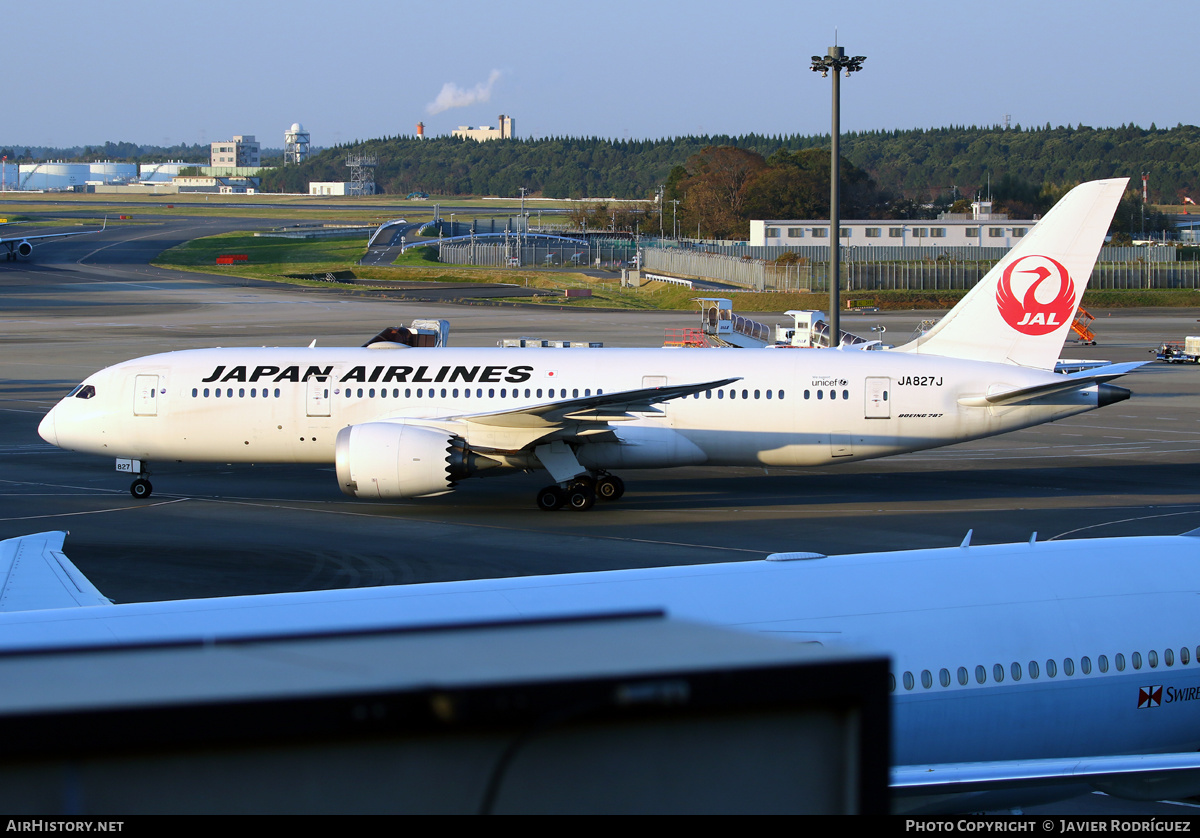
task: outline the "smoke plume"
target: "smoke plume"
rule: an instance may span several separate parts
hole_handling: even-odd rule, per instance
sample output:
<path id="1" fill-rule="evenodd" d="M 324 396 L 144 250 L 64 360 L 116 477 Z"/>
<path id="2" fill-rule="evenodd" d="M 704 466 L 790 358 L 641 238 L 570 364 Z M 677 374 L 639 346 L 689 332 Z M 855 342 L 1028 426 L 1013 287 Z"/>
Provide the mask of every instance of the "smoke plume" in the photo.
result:
<path id="1" fill-rule="evenodd" d="M 463 107 L 489 101 L 493 87 L 501 75 L 500 70 L 492 70 L 486 83 L 480 83 L 471 89 L 465 89 L 452 82 L 445 83 L 435 100 L 427 105 L 427 112 L 432 115 L 437 114 L 452 108 Z"/>

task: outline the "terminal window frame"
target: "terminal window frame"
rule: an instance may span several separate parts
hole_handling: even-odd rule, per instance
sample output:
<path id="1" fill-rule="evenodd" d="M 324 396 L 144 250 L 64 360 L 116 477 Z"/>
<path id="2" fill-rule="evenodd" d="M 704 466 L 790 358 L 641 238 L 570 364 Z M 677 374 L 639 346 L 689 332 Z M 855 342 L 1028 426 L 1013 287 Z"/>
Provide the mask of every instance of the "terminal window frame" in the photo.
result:
<path id="1" fill-rule="evenodd" d="M 902 238 L 904 235 L 904 227 L 889 227 L 889 238 Z"/>
<path id="2" fill-rule="evenodd" d="M 767 227 L 766 230 L 766 238 L 779 238 L 781 234 L 781 229 L 777 227 Z"/>
<path id="3" fill-rule="evenodd" d="M 868 227 L 863 230 L 866 238 L 880 238 L 882 233 L 882 228 L 878 227 Z"/>
<path id="4" fill-rule="evenodd" d="M 817 228 L 812 228 L 812 237 L 817 238 L 829 238 L 829 232 L 828 228 L 823 228 L 819 227 Z"/>
<path id="5" fill-rule="evenodd" d="M 794 227 L 792 228 L 788 228 L 788 238 L 803 238 L 805 230 L 801 227 Z"/>

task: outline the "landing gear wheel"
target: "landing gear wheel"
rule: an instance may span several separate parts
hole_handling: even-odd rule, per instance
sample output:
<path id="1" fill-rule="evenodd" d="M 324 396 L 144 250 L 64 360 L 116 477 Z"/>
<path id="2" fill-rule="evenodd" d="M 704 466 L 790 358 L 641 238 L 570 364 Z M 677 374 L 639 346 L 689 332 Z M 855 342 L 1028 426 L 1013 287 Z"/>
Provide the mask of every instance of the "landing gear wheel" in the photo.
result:
<path id="1" fill-rule="evenodd" d="M 623 495 L 625 491 L 625 487 L 622 479 L 614 475 L 605 475 L 597 481 L 595 489 L 597 497 L 600 500 L 609 502 L 619 500 Z"/>
<path id="2" fill-rule="evenodd" d="M 537 495 L 537 504 L 539 508 L 544 511 L 554 511 L 560 509 L 566 501 L 566 496 L 562 489 L 555 485 L 550 485 L 540 490 Z"/>
<path id="3" fill-rule="evenodd" d="M 133 481 L 130 487 L 130 493 L 136 499 L 145 499 L 151 496 L 152 492 L 152 486 L 150 482 L 142 477 Z"/>
<path id="4" fill-rule="evenodd" d="M 586 511 L 590 509 L 595 505 L 596 499 L 596 493 L 589 487 L 582 485 L 576 485 L 567 492 L 566 500 L 567 505 L 573 510 L 578 511 Z"/>

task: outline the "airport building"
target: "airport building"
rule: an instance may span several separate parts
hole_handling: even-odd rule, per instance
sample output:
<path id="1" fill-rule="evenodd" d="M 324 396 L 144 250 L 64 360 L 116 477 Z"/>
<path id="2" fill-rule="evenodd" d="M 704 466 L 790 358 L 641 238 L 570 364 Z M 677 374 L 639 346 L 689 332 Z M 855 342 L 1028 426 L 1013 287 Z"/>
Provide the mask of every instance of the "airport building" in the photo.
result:
<path id="1" fill-rule="evenodd" d="M 309 182 L 309 195 L 346 195 L 353 194 L 352 189 L 354 185 L 352 182 Z"/>
<path id="2" fill-rule="evenodd" d="M 257 167 L 261 165 L 260 154 L 260 145 L 253 135 L 235 135 L 232 140 L 212 143 L 210 147 L 211 167 Z"/>
<path id="3" fill-rule="evenodd" d="M 232 194 L 256 194 L 262 179 L 255 177 L 218 176 L 205 176 L 177 176 L 171 181 L 180 193 L 192 192 Z"/>
<path id="4" fill-rule="evenodd" d="M 477 128 L 469 126 L 460 126 L 451 132 L 451 136 L 474 140 L 480 142 L 498 139 L 509 139 L 513 137 L 513 118 L 502 114 L 498 118 L 499 122 L 498 127 L 481 126 Z"/>
<path id="5" fill-rule="evenodd" d="M 1006 214 L 991 212 L 991 201 L 973 202 L 971 215 L 943 213 L 937 220 L 843 220 L 839 223 L 842 246 L 886 247 L 1011 247 L 1031 230 L 1037 220 L 1009 220 Z M 826 220 L 751 220 L 749 245 L 756 246 L 828 246 L 830 234 L 830 221 Z"/>

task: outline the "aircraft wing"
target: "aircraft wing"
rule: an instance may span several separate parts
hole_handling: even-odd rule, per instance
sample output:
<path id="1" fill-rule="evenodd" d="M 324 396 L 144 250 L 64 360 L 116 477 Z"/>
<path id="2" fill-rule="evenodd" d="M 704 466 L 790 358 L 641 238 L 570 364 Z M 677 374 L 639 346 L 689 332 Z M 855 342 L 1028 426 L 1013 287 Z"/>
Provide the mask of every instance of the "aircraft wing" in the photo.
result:
<path id="1" fill-rule="evenodd" d="M 904 797 L 995 792 L 1004 790 L 1059 785 L 1087 785 L 1110 794 L 1128 799 L 1155 800 L 1178 796 L 1191 796 L 1200 786 L 1200 751 L 1144 755 L 1113 755 L 1070 758 L 896 766 L 891 769 L 890 787 L 895 796 Z"/>
<path id="2" fill-rule="evenodd" d="M 25 536 L 0 541 L 0 611 L 26 611 L 104 605 L 112 605 L 74 565 L 61 551 L 66 533 L 59 531 Z"/>
<path id="3" fill-rule="evenodd" d="M 103 229 L 97 230 L 79 231 L 25 236 L 21 235 L 4 238 L 0 237 L 0 245 L 9 242 L 31 241 L 43 239 L 51 239 L 81 235 L 94 234 L 102 231 Z"/>
<path id="4" fill-rule="evenodd" d="M 1146 362 L 1128 362 L 1056 376 L 1054 381 L 1033 386 L 987 393 L 986 395 L 965 397 L 958 400 L 963 406 L 981 407 L 1022 403 L 1057 393 L 1083 389 L 1122 376 L 1143 365 Z"/>
<path id="5" fill-rule="evenodd" d="M 0 246 L 6 245 L 11 247 L 12 243 L 18 243 L 24 241 L 32 241 L 46 239 L 51 239 L 81 235 L 93 234 L 102 232 L 106 229 L 107 217 L 105 217 L 102 227 L 96 230 L 77 231 L 34 235 L 16 235 L 5 238 L 0 236 Z"/>
<path id="6" fill-rule="evenodd" d="M 640 414 L 660 414 L 655 404 L 724 386 L 742 379 L 735 377 L 696 383 L 634 389 L 581 397 L 555 400 L 502 411 L 423 418 L 397 418 L 389 421 L 438 428 L 462 435 L 476 451 L 516 451 L 558 440 L 568 441 L 586 438 L 594 440 L 613 431 L 612 423 L 634 420 Z"/>
<path id="7" fill-rule="evenodd" d="M 650 413 L 660 412 L 653 406 L 658 403 L 725 386 L 741 379 L 736 377 L 698 383 L 635 389 L 536 404 L 507 411 L 462 416 L 457 418 L 474 424 L 512 428 L 551 428 L 574 423 L 604 423 L 634 419 L 633 412 Z"/>

